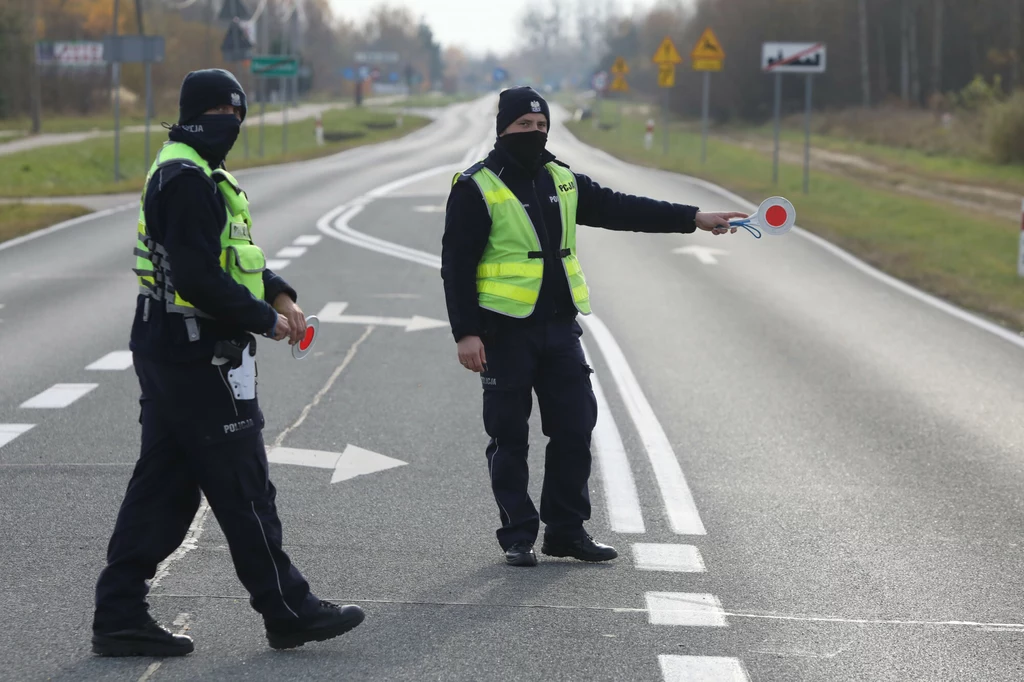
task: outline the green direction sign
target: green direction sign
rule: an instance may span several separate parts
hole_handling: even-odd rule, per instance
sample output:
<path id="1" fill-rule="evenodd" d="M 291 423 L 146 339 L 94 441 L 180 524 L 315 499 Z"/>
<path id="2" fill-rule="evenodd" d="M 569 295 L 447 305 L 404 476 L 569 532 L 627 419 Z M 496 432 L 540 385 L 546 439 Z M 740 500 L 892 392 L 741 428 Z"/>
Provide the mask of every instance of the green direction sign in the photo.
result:
<path id="1" fill-rule="evenodd" d="M 269 55 L 265 56 L 253 56 L 251 59 L 251 73 L 258 76 L 275 77 L 285 77 L 294 76 L 298 74 L 299 61 L 297 57 L 284 55 Z"/>

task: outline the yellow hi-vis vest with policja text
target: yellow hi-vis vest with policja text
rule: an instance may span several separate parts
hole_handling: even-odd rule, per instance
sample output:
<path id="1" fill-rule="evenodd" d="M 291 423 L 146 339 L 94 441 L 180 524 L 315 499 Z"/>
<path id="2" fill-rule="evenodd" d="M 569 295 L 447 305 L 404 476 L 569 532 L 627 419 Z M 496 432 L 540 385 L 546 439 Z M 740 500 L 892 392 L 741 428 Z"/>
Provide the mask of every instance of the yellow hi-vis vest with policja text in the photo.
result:
<path id="1" fill-rule="evenodd" d="M 247 198 L 232 175 L 223 169 L 214 169 L 191 147 L 181 142 L 166 142 L 158 153 L 148 173 L 141 197 L 136 248 L 134 252 L 137 257 L 136 266 L 133 270 L 137 275 L 141 294 L 147 296 L 145 316 L 148 320 L 148 307 L 151 301 L 163 301 L 167 311 L 183 315 L 190 341 L 199 340 L 199 329 L 196 317 L 210 317 L 180 296 L 173 285 L 173 273 L 166 249 L 147 234 L 144 208 L 147 188 L 153 175 L 168 164 L 184 162 L 200 169 L 211 179 L 221 193 L 226 205 L 225 223 L 220 236 L 221 250 L 219 259 L 221 267 L 238 283 L 246 287 L 255 298 L 262 300 L 265 294 L 262 274 L 266 267 L 265 253 L 253 242 L 251 234 L 252 224 Z M 186 225 L 176 225 L 173 229 L 191 229 Z"/>
<path id="2" fill-rule="evenodd" d="M 480 307 L 516 318 L 525 318 L 532 314 L 539 296 L 544 272 L 544 256 L 537 231 L 521 202 L 496 174 L 480 163 L 461 174 L 456 174 L 453 184 L 468 173 L 480 190 L 491 218 L 490 236 L 477 270 L 477 293 Z M 559 255 L 575 307 L 583 315 L 591 312 L 588 286 L 576 254 L 576 218 L 578 197 L 575 176 L 570 170 L 551 161 L 545 167 L 554 180 L 560 210 L 562 233 Z"/>

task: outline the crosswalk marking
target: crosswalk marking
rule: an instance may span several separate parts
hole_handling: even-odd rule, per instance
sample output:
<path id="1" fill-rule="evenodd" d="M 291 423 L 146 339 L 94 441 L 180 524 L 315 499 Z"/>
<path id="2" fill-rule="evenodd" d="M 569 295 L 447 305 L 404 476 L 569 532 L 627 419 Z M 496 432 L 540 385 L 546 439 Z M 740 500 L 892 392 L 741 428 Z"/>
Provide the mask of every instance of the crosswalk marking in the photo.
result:
<path id="1" fill-rule="evenodd" d="M 675 544 L 665 544 L 637 543 L 632 546 L 635 566 L 638 570 L 700 573 L 706 570 L 702 557 L 697 547 L 691 545 Z"/>
<path id="2" fill-rule="evenodd" d="M 742 664 L 739 659 L 727 657 L 670 655 L 659 655 L 659 662 L 665 682 L 749 682 L 749 678 Z"/>
<path id="3" fill-rule="evenodd" d="M 33 428 L 35 424 L 0 424 L 0 448 L 9 443 L 22 434 Z"/>
<path id="4" fill-rule="evenodd" d="M 724 611 L 716 597 L 710 594 L 665 592 L 646 592 L 645 597 L 650 623 L 657 625 L 670 625 L 708 627 L 728 627 Z"/>
<path id="5" fill-rule="evenodd" d="M 109 370 L 125 370 L 133 365 L 132 351 L 120 350 L 111 352 L 87 366 L 85 370 L 94 370 L 98 371 Z"/>
<path id="6" fill-rule="evenodd" d="M 21 404 L 20 408 L 36 408 L 49 409 L 66 407 L 96 388 L 99 384 L 78 384 L 70 383 L 68 384 L 56 384 L 48 389 Z"/>

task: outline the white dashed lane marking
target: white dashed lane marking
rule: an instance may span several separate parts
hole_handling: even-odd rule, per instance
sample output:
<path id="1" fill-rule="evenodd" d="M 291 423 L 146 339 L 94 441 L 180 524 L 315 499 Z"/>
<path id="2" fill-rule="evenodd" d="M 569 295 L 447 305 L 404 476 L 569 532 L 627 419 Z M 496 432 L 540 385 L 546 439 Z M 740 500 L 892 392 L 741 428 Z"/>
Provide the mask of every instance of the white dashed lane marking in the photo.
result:
<path id="1" fill-rule="evenodd" d="M 705 656 L 659 655 L 659 662 L 665 682 L 748 682 L 749 678 L 741 662 L 736 658 Z"/>
<path id="2" fill-rule="evenodd" d="M 296 246 L 305 246 L 305 247 L 317 245 L 322 239 L 322 235 L 301 235 L 293 241 Z"/>
<path id="3" fill-rule="evenodd" d="M 307 248 L 300 246 L 289 246 L 282 249 L 274 256 L 279 259 L 289 259 L 301 257 L 306 252 Z"/>
<path id="4" fill-rule="evenodd" d="M 728 627 L 725 613 L 719 601 L 714 595 L 698 593 L 646 592 L 645 597 L 650 623 L 656 625 L 666 625 L 708 627 Z"/>
<path id="5" fill-rule="evenodd" d="M 0 447 L 6 445 L 22 434 L 33 428 L 35 424 L 0 424 Z"/>
<path id="6" fill-rule="evenodd" d="M 66 407 L 96 388 L 99 384 L 57 384 L 21 404 L 20 408 L 35 408 L 50 409 Z"/>
<path id="7" fill-rule="evenodd" d="M 267 269 L 274 271 L 281 270 L 285 268 L 290 262 L 290 260 L 284 259 L 266 259 L 266 265 Z"/>
<path id="8" fill-rule="evenodd" d="M 638 570 L 695 573 L 701 573 L 706 571 L 702 557 L 697 547 L 690 545 L 637 543 L 632 546 L 635 566 Z"/>
<path id="9" fill-rule="evenodd" d="M 109 371 L 115 371 L 124 370 L 133 366 L 132 352 L 122 350 L 109 353 L 86 367 L 86 370 Z"/>

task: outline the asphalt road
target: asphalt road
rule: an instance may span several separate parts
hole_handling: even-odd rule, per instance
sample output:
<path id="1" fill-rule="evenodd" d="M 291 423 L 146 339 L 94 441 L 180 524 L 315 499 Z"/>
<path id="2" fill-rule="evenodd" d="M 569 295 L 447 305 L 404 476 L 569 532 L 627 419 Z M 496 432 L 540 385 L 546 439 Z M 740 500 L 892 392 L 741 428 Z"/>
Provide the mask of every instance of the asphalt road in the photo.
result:
<path id="1" fill-rule="evenodd" d="M 121 355 L 107 358 L 111 370 L 86 368 L 126 347 L 136 286 L 131 273 L 134 211 L 113 212 L 0 250 L 0 443 L 0 598 L 0 680 L 1019 680 L 1024 678 L 1021 549 L 1024 346 L 1012 335 L 995 333 L 894 286 L 799 231 L 780 237 L 633 234 L 581 228 L 580 255 L 592 289 L 596 315 L 584 320 L 584 339 L 603 402 L 595 444 L 592 534 L 620 549 L 620 559 L 604 566 L 544 558 L 536 569 L 506 568 L 493 536 L 498 513 L 488 490 L 478 379 L 456 362 L 438 272 L 444 201 L 452 174 L 476 157 L 493 136 L 493 101 L 455 106 L 434 124 L 401 140 L 292 166 L 244 170 L 239 176 L 253 202 L 257 238 L 300 294 L 300 305 L 325 319 L 313 355 L 296 362 L 284 345 L 260 342 L 260 389 L 272 459 L 272 467 L 288 550 L 319 596 L 364 606 L 369 618 L 341 639 L 273 653 L 232 569 L 225 542 L 212 513 L 197 517 L 190 539 L 159 572 L 150 602 L 157 618 L 197 639 L 196 653 L 170 661 L 98 659 L 89 653 L 92 590 L 138 446 L 137 382 Z M 734 196 L 671 174 L 628 166 L 576 142 L 559 124 L 550 147 L 575 168 L 614 188 L 717 209 L 750 209 Z M 543 442 L 536 416 L 533 488 L 539 494 Z M 673 252 L 690 245 L 719 251 Z"/>

